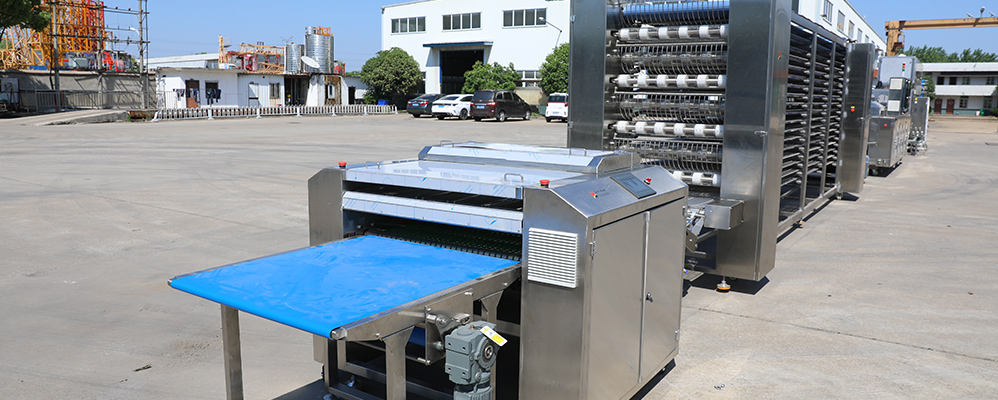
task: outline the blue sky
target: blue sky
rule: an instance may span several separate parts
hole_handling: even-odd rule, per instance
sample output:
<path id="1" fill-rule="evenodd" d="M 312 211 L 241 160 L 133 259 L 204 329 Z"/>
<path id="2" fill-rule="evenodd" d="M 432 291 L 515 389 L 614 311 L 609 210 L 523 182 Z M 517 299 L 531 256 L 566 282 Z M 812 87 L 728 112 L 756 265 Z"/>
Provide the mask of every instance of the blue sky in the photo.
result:
<path id="1" fill-rule="evenodd" d="M 299 0 L 291 2 L 247 0 L 238 1 L 224 0 L 183 0 L 161 1 L 149 1 L 150 57 L 192 54 L 203 52 L 217 52 L 217 36 L 221 35 L 232 39 L 233 44 L 264 42 L 269 45 L 283 45 L 282 39 L 291 38 L 297 43 L 302 43 L 306 25 L 331 26 L 335 41 L 335 58 L 347 63 L 347 70 L 359 70 L 363 63 L 380 49 L 380 30 L 381 6 L 402 2 L 382 0 L 331 1 Z M 852 0 L 852 4 L 883 37 L 884 21 L 898 19 L 910 20 L 941 18 L 965 18 L 967 13 L 977 16 L 982 5 L 998 15 L 998 0 L 951 0 L 943 2 L 926 0 Z M 974 29 L 952 29 L 906 32 L 907 46 L 920 45 L 941 46 L 952 53 L 967 48 L 980 48 L 998 54 L 998 28 L 978 28 Z M 136 25 L 129 17 L 107 14 L 107 25 L 126 27 Z M 106 6 L 135 7 L 134 1 L 122 0 L 105 0 Z"/>

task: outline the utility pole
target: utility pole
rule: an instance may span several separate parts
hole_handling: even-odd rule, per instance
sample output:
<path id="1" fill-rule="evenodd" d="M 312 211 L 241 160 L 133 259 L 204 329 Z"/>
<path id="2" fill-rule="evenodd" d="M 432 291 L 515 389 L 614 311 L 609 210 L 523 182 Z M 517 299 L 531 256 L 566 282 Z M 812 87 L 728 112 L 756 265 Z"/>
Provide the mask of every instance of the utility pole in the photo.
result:
<path id="1" fill-rule="evenodd" d="M 149 79 L 147 65 L 146 61 L 147 57 L 146 27 L 146 18 L 147 14 L 144 8 L 144 6 L 147 0 L 138 0 L 139 23 L 139 46 L 140 68 L 140 78 L 142 82 L 142 105 L 143 109 L 148 109 Z"/>
<path id="2" fill-rule="evenodd" d="M 61 112 L 61 98 L 59 68 L 59 61 L 58 36 L 59 36 L 57 28 L 58 10 L 58 2 L 52 2 L 52 10 L 50 23 L 52 27 L 52 57 L 50 65 L 54 73 L 54 81 L 53 88 L 56 97 L 55 102 L 56 108 L 56 112 Z"/>

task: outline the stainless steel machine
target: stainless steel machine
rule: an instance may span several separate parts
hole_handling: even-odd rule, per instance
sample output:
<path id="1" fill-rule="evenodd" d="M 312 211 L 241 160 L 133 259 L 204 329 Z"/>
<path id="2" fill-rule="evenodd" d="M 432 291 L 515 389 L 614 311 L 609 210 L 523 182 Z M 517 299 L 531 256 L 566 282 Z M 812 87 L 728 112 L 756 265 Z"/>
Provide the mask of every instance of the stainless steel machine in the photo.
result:
<path id="1" fill-rule="evenodd" d="M 689 269 L 723 276 L 760 280 L 774 267 L 777 237 L 795 226 L 832 196 L 861 191 L 865 169 L 868 112 L 874 49 L 869 44 L 852 44 L 792 12 L 789 0 L 709 1 L 597 1 L 572 3 L 576 26 L 586 26 L 572 31 L 570 92 L 575 99 L 570 106 L 569 146 L 596 149 L 617 149 L 636 152 L 646 164 L 661 165 L 690 186 L 689 225 L 696 244 L 685 260 Z"/>
<path id="2" fill-rule="evenodd" d="M 310 248 L 175 278 L 171 286 L 222 304 L 229 391 L 241 395 L 237 309 L 314 333 L 316 360 L 322 363 L 326 386 L 331 394 L 344 399 L 628 399 L 672 361 L 678 350 L 688 187 L 660 166 L 644 165 L 636 154 L 621 151 L 550 148 L 464 142 L 426 147 L 416 159 L 340 166 L 322 170 L 309 180 Z"/>
<path id="3" fill-rule="evenodd" d="M 896 167 L 906 154 L 918 155 L 927 151 L 926 136 L 928 126 L 929 100 L 924 95 L 922 63 L 915 57 L 903 56 L 882 57 L 879 62 L 878 73 L 879 77 L 878 88 L 873 91 L 873 101 L 879 103 L 884 111 L 879 115 L 874 115 L 870 122 L 871 142 L 869 146 L 870 166 L 870 174 L 877 175 L 882 171 Z"/>

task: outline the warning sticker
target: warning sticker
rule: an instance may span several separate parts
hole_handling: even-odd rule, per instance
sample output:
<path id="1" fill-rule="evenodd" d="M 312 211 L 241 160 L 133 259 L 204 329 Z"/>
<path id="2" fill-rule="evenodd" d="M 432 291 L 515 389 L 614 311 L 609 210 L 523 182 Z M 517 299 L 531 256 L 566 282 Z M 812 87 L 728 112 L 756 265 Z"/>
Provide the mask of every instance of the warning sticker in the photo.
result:
<path id="1" fill-rule="evenodd" d="M 485 326 L 480 331 L 488 338 L 501 347 L 508 341 L 506 339 L 489 327 Z"/>

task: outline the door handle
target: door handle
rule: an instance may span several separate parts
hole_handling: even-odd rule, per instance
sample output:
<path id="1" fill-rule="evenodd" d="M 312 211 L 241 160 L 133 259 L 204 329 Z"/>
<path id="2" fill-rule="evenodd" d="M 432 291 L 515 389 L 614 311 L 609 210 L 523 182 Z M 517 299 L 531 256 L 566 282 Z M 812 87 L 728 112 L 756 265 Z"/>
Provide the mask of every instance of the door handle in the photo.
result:
<path id="1" fill-rule="evenodd" d="M 650 292 L 647 292 L 646 295 L 645 300 L 649 302 L 654 302 L 652 295 Z"/>

